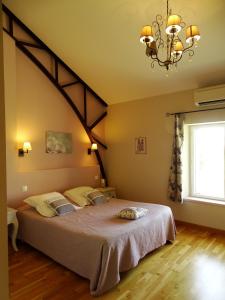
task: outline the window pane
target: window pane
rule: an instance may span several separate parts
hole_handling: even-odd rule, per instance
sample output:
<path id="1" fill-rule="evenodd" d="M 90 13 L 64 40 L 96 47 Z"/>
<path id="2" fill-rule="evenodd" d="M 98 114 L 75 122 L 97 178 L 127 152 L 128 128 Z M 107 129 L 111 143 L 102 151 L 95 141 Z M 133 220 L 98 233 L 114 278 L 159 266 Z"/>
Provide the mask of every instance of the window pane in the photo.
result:
<path id="1" fill-rule="evenodd" d="M 224 198 L 224 125 L 214 125 L 208 126 L 193 126 L 193 166 L 194 168 L 193 173 L 194 179 L 193 186 L 194 190 L 193 191 L 195 195 L 214 197 L 220 198 Z"/>

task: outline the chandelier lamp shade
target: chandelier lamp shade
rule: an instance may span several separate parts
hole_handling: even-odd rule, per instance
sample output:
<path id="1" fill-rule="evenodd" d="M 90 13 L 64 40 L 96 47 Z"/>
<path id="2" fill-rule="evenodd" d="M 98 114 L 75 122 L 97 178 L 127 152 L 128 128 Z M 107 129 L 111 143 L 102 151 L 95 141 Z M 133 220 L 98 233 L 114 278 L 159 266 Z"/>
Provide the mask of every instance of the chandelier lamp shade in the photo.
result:
<path id="1" fill-rule="evenodd" d="M 140 42 L 146 45 L 146 56 L 152 59 L 151 66 L 153 68 L 156 61 L 160 67 L 161 66 L 169 70 L 173 66 L 177 67 L 177 63 L 182 59 L 184 53 L 188 53 L 190 59 L 194 54 L 193 46 L 197 46 L 197 42 L 199 41 L 200 37 L 200 33 L 198 27 L 195 25 L 191 25 L 186 28 L 186 32 L 183 31 L 186 26 L 181 16 L 172 13 L 171 9 L 169 9 L 169 0 L 167 0 L 167 15 L 165 19 L 163 16 L 158 14 L 154 20 L 151 25 L 145 25 L 142 29 L 140 37 Z M 186 40 L 184 42 L 184 36 L 186 36 Z"/>

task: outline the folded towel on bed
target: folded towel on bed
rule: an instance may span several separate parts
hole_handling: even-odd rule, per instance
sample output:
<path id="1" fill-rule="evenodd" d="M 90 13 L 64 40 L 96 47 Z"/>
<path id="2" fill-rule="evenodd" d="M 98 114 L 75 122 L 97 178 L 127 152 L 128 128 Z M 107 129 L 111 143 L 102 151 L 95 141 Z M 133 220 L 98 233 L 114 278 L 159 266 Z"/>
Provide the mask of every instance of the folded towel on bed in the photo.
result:
<path id="1" fill-rule="evenodd" d="M 123 209 L 119 212 L 118 216 L 121 218 L 133 220 L 135 220 L 146 215 L 147 214 L 149 210 L 147 208 L 137 207 L 130 207 Z"/>

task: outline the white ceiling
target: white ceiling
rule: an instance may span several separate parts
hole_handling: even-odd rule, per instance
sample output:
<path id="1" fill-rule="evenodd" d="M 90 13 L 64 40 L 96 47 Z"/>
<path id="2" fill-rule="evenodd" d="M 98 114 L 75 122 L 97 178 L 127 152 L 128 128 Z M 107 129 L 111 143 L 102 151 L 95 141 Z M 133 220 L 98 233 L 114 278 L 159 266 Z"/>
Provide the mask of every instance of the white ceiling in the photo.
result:
<path id="1" fill-rule="evenodd" d="M 188 62 L 188 57 L 185 57 L 178 67 L 178 72 L 171 72 L 167 78 L 163 69 L 156 65 L 153 73 L 149 60 L 145 55 L 145 48 L 139 41 L 139 36 L 142 26 L 152 22 L 157 13 L 166 14 L 166 0 L 53 0 L 3 0 L 4 4 L 36 34 L 109 104 L 145 98 L 156 95 L 197 88 L 225 82 L 225 0 L 171 0 L 170 5 L 174 13 L 181 14 L 187 25 L 192 24 L 199 25 L 202 38 L 193 58 L 192 62 Z"/>

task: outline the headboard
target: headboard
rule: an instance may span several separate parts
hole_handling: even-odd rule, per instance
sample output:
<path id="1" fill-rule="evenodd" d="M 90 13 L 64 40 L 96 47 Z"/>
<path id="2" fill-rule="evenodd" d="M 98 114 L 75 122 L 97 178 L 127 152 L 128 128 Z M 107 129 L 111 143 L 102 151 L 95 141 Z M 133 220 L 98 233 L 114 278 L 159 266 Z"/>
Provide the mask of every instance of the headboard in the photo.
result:
<path id="1" fill-rule="evenodd" d="M 17 172 L 14 177 L 15 178 L 10 178 L 10 184 L 7 188 L 7 202 L 8 206 L 13 207 L 18 207 L 22 202 L 22 200 L 31 195 L 54 191 L 62 192 L 67 189 L 72 187 L 84 185 L 95 187 L 99 186 L 100 182 L 100 173 L 99 166 L 90 166 L 86 167 L 67 168 L 44 170 L 40 170 L 29 172 Z M 22 192 L 22 186 L 26 185 L 28 188 L 27 192 Z"/>

